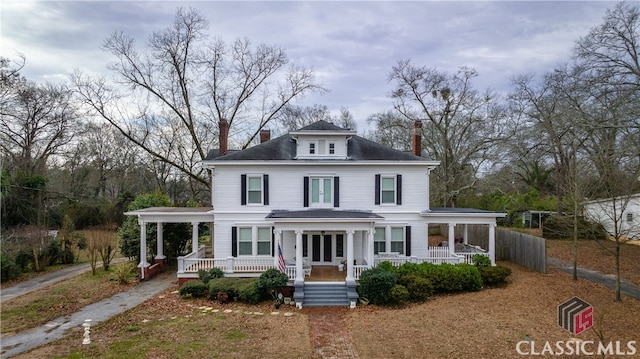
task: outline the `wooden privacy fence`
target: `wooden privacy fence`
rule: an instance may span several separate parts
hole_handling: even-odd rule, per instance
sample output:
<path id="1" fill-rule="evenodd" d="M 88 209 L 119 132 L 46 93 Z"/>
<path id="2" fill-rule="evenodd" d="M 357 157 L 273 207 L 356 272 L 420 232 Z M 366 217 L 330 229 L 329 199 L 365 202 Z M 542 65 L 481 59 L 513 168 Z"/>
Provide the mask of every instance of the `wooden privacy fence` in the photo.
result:
<path id="1" fill-rule="evenodd" d="M 546 239 L 502 228 L 496 228 L 495 251 L 496 260 L 506 260 L 526 267 L 533 270 L 544 273 L 546 272 Z M 477 245 L 483 248 L 488 248 L 488 234 L 489 229 L 487 225 L 468 225 L 467 231 L 469 244 Z M 463 225 L 457 225 L 455 229 L 455 237 L 463 237 Z M 442 233 L 447 233 L 445 224 L 441 228 Z"/>

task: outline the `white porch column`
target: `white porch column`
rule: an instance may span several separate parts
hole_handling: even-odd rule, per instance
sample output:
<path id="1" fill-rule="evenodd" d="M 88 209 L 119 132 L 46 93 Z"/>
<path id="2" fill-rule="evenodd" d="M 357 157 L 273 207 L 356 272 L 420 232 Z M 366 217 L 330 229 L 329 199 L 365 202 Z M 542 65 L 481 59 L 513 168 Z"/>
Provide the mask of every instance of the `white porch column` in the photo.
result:
<path id="1" fill-rule="evenodd" d="M 197 222 L 192 222 L 192 252 L 197 252 L 199 248 L 199 242 L 198 244 L 199 238 L 198 227 L 199 223 Z"/>
<path id="2" fill-rule="evenodd" d="M 157 247 L 156 254 L 157 252 L 155 259 L 161 260 L 166 258 L 163 253 L 163 223 L 161 222 L 157 222 Z"/>
<path id="3" fill-rule="evenodd" d="M 354 275 L 354 246 L 353 242 L 354 240 L 353 236 L 355 231 L 353 230 L 347 230 L 347 269 L 346 282 L 355 282 Z"/>
<path id="4" fill-rule="evenodd" d="M 368 243 L 369 243 L 368 247 L 368 251 L 367 255 L 368 257 L 367 261 L 370 268 L 374 267 L 375 263 L 374 262 L 374 242 L 375 228 L 372 228 L 372 229 L 368 231 Z"/>
<path id="5" fill-rule="evenodd" d="M 448 242 L 449 250 L 450 254 L 454 254 L 455 250 L 455 226 L 457 226 L 453 223 L 449 223 L 448 226 Z"/>
<path id="6" fill-rule="evenodd" d="M 282 230 L 274 230 L 274 239 L 275 245 L 274 252 L 273 257 L 274 255 L 274 267 L 278 269 L 279 263 L 278 248 L 282 247 L 281 239 L 282 241 Z"/>
<path id="7" fill-rule="evenodd" d="M 468 244 L 468 224 L 465 223 L 464 226 L 463 236 L 464 244 Z"/>
<path id="8" fill-rule="evenodd" d="M 492 265 L 495 265 L 495 229 L 496 225 L 494 224 L 490 224 L 489 227 L 489 246 L 488 250 Z"/>
<path id="9" fill-rule="evenodd" d="M 295 283 L 304 283 L 303 258 L 303 247 L 302 240 L 303 230 L 295 230 L 296 238 L 296 274 Z"/>
<path id="10" fill-rule="evenodd" d="M 146 268 L 151 265 L 147 262 L 147 254 L 146 231 L 146 224 L 143 220 L 139 218 L 140 232 L 140 263 L 138 264 L 138 268 Z M 145 279 L 144 276 L 144 270 L 141 270 L 141 279 Z"/>

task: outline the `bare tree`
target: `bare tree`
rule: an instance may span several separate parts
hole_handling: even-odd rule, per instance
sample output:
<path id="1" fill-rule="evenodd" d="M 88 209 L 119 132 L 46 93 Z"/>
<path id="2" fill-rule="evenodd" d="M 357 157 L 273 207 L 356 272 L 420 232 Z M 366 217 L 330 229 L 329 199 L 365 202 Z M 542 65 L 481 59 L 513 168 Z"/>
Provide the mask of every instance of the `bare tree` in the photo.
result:
<path id="1" fill-rule="evenodd" d="M 25 173 L 32 174 L 45 174 L 47 162 L 51 156 L 60 153 L 61 149 L 71 141 L 75 134 L 75 127 L 79 121 L 77 110 L 72 100 L 71 93 L 64 85 L 57 85 L 49 84 L 41 85 L 26 81 L 18 76 L 15 69 L 9 69 L 2 67 L 0 90 L 0 147 L 10 158 L 13 165 Z M 3 66 L 8 66 L 6 62 L 2 62 Z"/>
<path id="2" fill-rule="evenodd" d="M 509 132 L 514 131 L 514 126 L 507 124 L 504 110 L 500 104 L 498 96 L 488 90 L 481 93 L 474 88 L 473 79 L 478 76 L 474 69 L 464 67 L 454 74 L 443 73 L 430 68 L 415 66 L 408 60 L 401 60 L 392 70 L 388 77 L 390 81 L 395 81 L 396 87 L 391 94 L 396 112 L 409 122 L 423 120 L 424 146 L 433 158 L 440 161 L 441 165 L 433 173 L 436 201 L 447 206 L 455 207 L 458 194 L 463 191 L 474 187 L 477 172 L 481 165 L 493 156 L 498 143 L 508 138 Z M 380 119 L 389 119 L 388 126 L 397 126 L 397 121 L 386 115 Z M 410 126 L 406 126 L 406 138 L 409 138 Z"/>
<path id="3" fill-rule="evenodd" d="M 104 43 L 104 48 L 116 56 L 118 61 L 108 66 L 115 75 L 115 84 L 102 79 L 92 79 L 77 72 L 73 77 L 79 94 L 92 113 L 108 121 L 131 141 L 149 154 L 153 159 L 170 166 L 177 175 L 185 175 L 200 185 L 209 186 L 208 175 L 199 165 L 216 141 L 217 125 L 220 119 L 228 120 L 231 133 L 235 135 L 242 148 L 247 147 L 262 129 L 288 104 L 307 93 L 325 90 L 315 83 L 313 71 L 299 66 L 291 65 L 284 50 L 276 46 L 259 45 L 254 47 L 248 39 L 239 39 L 230 44 L 220 40 L 207 42 L 208 21 L 196 10 L 178 8 L 174 22 L 168 29 L 151 33 L 143 51 L 137 48 L 134 39 L 123 33 L 114 33 Z M 127 93 L 116 85 L 128 87 Z"/>

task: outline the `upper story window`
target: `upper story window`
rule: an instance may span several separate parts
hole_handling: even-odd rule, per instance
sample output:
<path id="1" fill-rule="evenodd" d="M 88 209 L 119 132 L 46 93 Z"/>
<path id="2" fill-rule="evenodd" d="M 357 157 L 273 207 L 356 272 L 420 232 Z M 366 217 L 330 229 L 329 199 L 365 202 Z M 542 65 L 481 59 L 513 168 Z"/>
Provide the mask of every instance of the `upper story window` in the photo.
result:
<path id="1" fill-rule="evenodd" d="M 315 154 L 316 152 L 316 144 L 314 142 L 310 142 L 312 143 L 309 143 L 309 154 Z"/>
<path id="2" fill-rule="evenodd" d="M 626 216 L 627 222 L 633 222 L 633 214 L 632 212 L 628 212 Z"/>
<path id="3" fill-rule="evenodd" d="M 269 205 L 269 176 L 266 174 L 241 174 L 241 205 Z"/>
<path id="4" fill-rule="evenodd" d="M 312 206 L 316 205 L 320 206 L 332 204 L 332 187 L 333 178 L 311 178 L 311 189 L 310 193 L 311 197 L 311 202 L 310 200 Z"/>
<path id="5" fill-rule="evenodd" d="M 398 205 L 402 205 L 402 175 L 383 175 L 377 174 L 375 177 L 375 204 L 378 205 L 384 204 L 389 205 L 393 204 Z"/>
<path id="6" fill-rule="evenodd" d="M 247 190 L 247 196 L 249 204 L 262 204 L 262 176 L 249 176 L 247 180 L 248 181 Z"/>
<path id="7" fill-rule="evenodd" d="M 381 204 L 395 204 L 396 200 L 396 180 L 395 176 L 389 177 L 383 176 L 381 179 Z"/>
<path id="8" fill-rule="evenodd" d="M 335 143 L 329 143 L 329 154 L 335 154 Z"/>
<path id="9" fill-rule="evenodd" d="M 304 207 L 339 207 L 340 196 L 339 185 L 339 176 L 323 176 L 319 175 L 317 176 L 309 177 L 305 176 L 304 179 L 303 203 Z"/>

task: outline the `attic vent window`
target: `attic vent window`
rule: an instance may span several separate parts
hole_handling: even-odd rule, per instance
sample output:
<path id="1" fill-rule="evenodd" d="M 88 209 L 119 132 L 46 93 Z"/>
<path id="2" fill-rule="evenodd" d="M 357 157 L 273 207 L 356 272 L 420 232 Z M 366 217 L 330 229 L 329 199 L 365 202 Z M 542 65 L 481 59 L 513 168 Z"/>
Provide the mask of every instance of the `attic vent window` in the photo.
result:
<path id="1" fill-rule="evenodd" d="M 629 214 L 628 212 L 626 216 L 627 218 L 627 222 L 633 222 L 633 213 L 629 212 Z"/>
<path id="2" fill-rule="evenodd" d="M 315 154 L 316 152 L 316 148 L 315 143 L 309 143 L 309 154 Z"/>
<path id="3" fill-rule="evenodd" d="M 329 154 L 335 154 L 335 144 L 333 143 L 329 143 Z"/>

